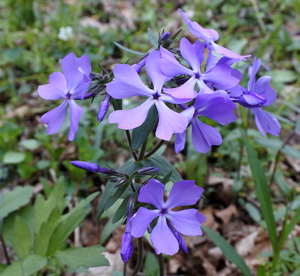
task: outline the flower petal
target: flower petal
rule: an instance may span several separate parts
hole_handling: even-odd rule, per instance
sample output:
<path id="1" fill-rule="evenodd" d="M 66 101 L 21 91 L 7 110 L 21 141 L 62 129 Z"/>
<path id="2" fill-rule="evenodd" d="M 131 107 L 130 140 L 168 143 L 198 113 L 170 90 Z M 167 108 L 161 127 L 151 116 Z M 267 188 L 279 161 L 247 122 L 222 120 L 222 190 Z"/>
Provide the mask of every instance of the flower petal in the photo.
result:
<path id="1" fill-rule="evenodd" d="M 183 150 L 184 149 L 186 140 L 186 131 L 185 131 L 181 133 L 177 133 L 176 135 L 175 142 L 175 151 L 177 155 L 181 150 Z"/>
<path id="2" fill-rule="evenodd" d="M 68 107 L 68 103 L 65 99 L 59 106 L 48 112 L 41 117 L 41 120 L 43 123 L 48 125 L 47 130 L 47 134 L 49 134 L 49 135 L 54 133 L 60 129 L 63 123 L 66 116 L 67 111 Z"/>
<path id="3" fill-rule="evenodd" d="M 190 122 L 192 122 L 192 141 L 194 148 L 198 151 L 202 153 L 207 153 L 212 145 L 220 145 L 222 142 L 222 138 L 219 132 L 214 128 L 210 126 L 203 123 L 197 119 L 194 119 Z"/>
<path id="4" fill-rule="evenodd" d="M 53 72 L 49 77 L 49 84 L 51 84 L 56 90 L 61 91 L 61 93 L 65 95 L 66 94 L 68 89 L 67 87 L 67 83 L 64 75 L 60 72 Z"/>
<path id="5" fill-rule="evenodd" d="M 76 62 L 78 66 L 80 72 L 81 72 L 87 76 L 88 78 L 89 76 L 92 68 L 91 67 L 91 63 L 88 56 L 85 54 L 83 54 L 80 58 L 76 58 Z"/>
<path id="6" fill-rule="evenodd" d="M 38 92 L 39 96 L 46 100 L 54 100 L 63 99 L 67 96 L 64 95 L 67 93 L 67 88 L 66 81 L 63 74 L 59 72 L 55 72 L 49 76 L 49 84 L 44 85 L 40 85 L 38 88 Z"/>
<path id="7" fill-rule="evenodd" d="M 156 137 L 160 139 L 169 141 L 171 138 L 173 133 L 182 133 L 187 127 L 188 123 L 188 119 L 184 116 L 181 114 L 177 113 L 166 106 L 164 102 L 159 99 L 155 101 L 155 104 L 157 108 L 159 116 L 159 120 L 158 125 L 156 131 Z"/>
<path id="8" fill-rule="evenodd" d="M 262 135 L 266 137 L 265 131 L 268 133 L 278 137 L 281 130 L 281 128 L 280 124 L 276 118 L 267 112 L 263 110 L 259 109 L 252 109 L 253 112 L 255 116 L 255 121 L 258 128 L 262 134 Z"/>
<path id="9" fill-rule="evenodd" d="M 248 55 L 242 56 L 232 51 L 213 42 L 212 45 L 213 48 L 215 52 L 221 55 L 223 55 L 229 58 L 231 58 L 241 60 L 246 60 L 246 58 L 251 56 L 252 55 Z"/>
<path id="10" fill-rule="evenodd" d="M 179 245 L 177 240 L 167 225 L 166 218 L 161 216 L 158 219 L 157 223 L 152 232 L 150 238 L 154 248 L 156 252 L 156 254 L 159 254 L 164 253 L 168 255 L 173 255 L 177 253 L 179 249 Z"/>
<path id="11" fill-rule="evenodd" d="M 82 78 L 82 80 L 80 84 L 75 90 L 71 92 L 71 98 L 74 99 L 83 100 L 89 86 L 92 80 L 88 77 L 85 75 L 83 75 Z"/>
<path id="12" fill-rule="evenodd" d="M 154 91 L 160 93 L 163 85 L 167 80 L 167 78 L 162 71 L 159 65 L 159 61 L 161 57 L 160 51 L 152 51 L 148 57 L 147 56 L 146 65 L 146 70 L 149 77 L 154 86 Z"/>
<path id="13" fill-rule="evenodd" d="M 199 213 L 197 209 L 185 209 L 187 210 L 175 211 L 169 211 L 169 213 L 167 216 L 167 218 L 172 224 L 177 231 L 185 235 L 194 236 L 198 235 L 202 235 L 202 231 L 200 227 L 201 225 L 200 221 L 198 217 L 198 213 Z"/>
<path id="14" fill-rule="evenodd" d="M 75 101 L 71 99 L 69 103 L 70 107 L 70 127 L 69 136 L 69 140 L 72 141 L 74 140 L 75 134 L 78 130 L 78 127 L 81 116 L 83 112 L 83 108 L 78 105 L 77 105 Z"/>
<path id="15" fill-rule="evenodd" d="M 255 59 L 257 58 L 255 57 L 252 68 L 250 76 L 250 79 L 248 83 L 248 90 L 252 92 L 255 92 L 255 84 L 256 78 L 255 78 L 258 71 L 260 67 L 261 63 L 260 57 L 259 59 Z"/>
<path id="16" fill-rule="evenodd" d="M 150 179 L 147 184 L 141 188 L 139 193 L 138 200 L 140 202 L 152 204 L 156 209 L 162 209 L 164 205 L 164 185 L 157 180 L 153 179 Z"/>
<path id="17" fill-rule="evenodd" d="M 217 32 L 213 29 L 206 29 L 202 27 L 196 22 L 192 21 L 194 22 L 189 23 L 188 26 L 190 32 L 195 36 L 200 39 L 203 39 L 207 45 L 213 42 L 214 41 L 218 40 L 219 36 Z"/>
<path id="18" fill-rule="evenodd" d="M 159 216 L 160 212 L 159 210 L 150 210 L 143 207 L 140 207 L 136 213 L 132 216 L 131 221 L 132 224 L 131 235 L 137 238 L 142 237 L 147 229 L 147 228 L 152 221 L 152 220 L 158 216 Z"/>
<path id="19" fill-rule="evenodd" d="M 143 83 L 135 69 L 130 66 L 126 64 L 119 64 L 114 67 L 113 73 L 114 71 L 114 80 L 106 85 L 107 93 L 111 96 L 116 99 L 121 99 L 140 95 L 141 96 L 146 96 L 148 97 L 155 93 L 151 90 Z"/>
<path id="20" fill-rule="evenodd" d="M 128 129 L 133 129 L 141 125 L 145 120 L 148 114 L 149 110 L 155 102 L 152 98 L 148 98 L 144 103 L 137 107 L 129 110 L 118 110 L 111 113 L 108 119 L 110 124 L 111 123 L 118 123 L 118 128 L 123 129 L 130 130 Z"/>
<path id="21" fill-rule="evenodd" d="M 168 226 L 177 240 L 178 241 L 180 250 L 181 250 L 185 253 L 188 253 L 186 245 L 180 233 L 176 230 L 175 229 L 170 223 L 167 223 Z"/>
<path id="22" fill-rule="evenodd" d="M 196 97 L 197 93 L 194 89 L 197 81 L 194 77 L 192 77 L 182 85 L 178 87 L 174 88 L 165 88 L 162 90 L 166 93 L 170 94 L 175 98 L 182 99 L 186 99 L 190 100 Z"/>
<path id="23" fill-rule="evenodd" d="M 183 37 L 180 42 L 180 51 L 182 56 L 189 65 L 190 65 L 194 72 L 200 72 L 200 66 L 204 59 L 204 50 L 205 50 L 204 46 L 201 42 L 197 40 L 193 45 L 185 38 Z"/>
<path id="24" fill-rule="evenodd" d="M 203 194 L 204 189 L 195 185 L 195 181 L 187 180 L 183 180 L 175 183 L 172 188 L 168 198 L 165 204 L 165 208 L 171 209 L 175 207 L 180 206 L 194 205 L 200 199 L 202 192 Z"/>
<path id="25" fill-rule="evenodd" d="M 192 76 L 194 75 L 193 71 L 179 63 L 174 56 L 174 55 L 162 47 L 160 47 L 161 57 L 160 61 L 159 59 L 159 64 L 162 71 L 165 75 L 169 77 L 173 77 L 179 75 L 188 75 Z"/>
<path id="26" fill-rule="evenodd" d="M 271 77 L 269 76 L 264 76 L 260 78 L 259 78 L 255 84 L 254 92 L 259 95 L 260 95 L 264 94 L 267 98 L 267 100 L 265 104 L 263 105 L 267 106 L 271 105 L 276 99 L 277 95 L 273 88 L 271 88 L 269 84 Z"/>
<path id="27" fill-rule="evenodd" d="M 219 58 L 212 54 L 212 50 L 209 50 L 208 56 L 207 58 L 206 71 L 210 71 L 213 67 L 215 67 L 218 62 Z"/>

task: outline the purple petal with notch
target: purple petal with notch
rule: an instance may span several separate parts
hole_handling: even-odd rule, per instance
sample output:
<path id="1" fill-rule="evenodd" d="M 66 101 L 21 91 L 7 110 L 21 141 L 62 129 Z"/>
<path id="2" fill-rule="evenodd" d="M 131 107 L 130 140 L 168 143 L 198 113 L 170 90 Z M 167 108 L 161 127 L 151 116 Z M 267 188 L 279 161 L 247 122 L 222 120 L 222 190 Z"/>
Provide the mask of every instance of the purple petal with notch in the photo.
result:
<path id="1" fill-rule="evenodd" d="M 138 200 L 140 202 L 152 204 L 156 209 L 161 209 L 164 205 L 164 185 L 157 180 L 153 179 L 150 179 L 147 184 L 141 188 L 139 193 Z"/>

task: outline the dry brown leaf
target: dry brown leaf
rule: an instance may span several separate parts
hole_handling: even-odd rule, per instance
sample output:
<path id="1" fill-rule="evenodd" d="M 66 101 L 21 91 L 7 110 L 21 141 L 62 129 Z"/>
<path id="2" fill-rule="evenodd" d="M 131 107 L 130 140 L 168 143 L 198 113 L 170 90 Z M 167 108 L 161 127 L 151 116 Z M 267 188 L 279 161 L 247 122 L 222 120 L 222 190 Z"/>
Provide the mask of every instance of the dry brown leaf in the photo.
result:
<path id="1" fill-rule="evenodd" d="M 216 211 L 214 213 L 216 217 L 220 218 L 223 222 L 223 224 L 227 224 L 230 220 L 232 216 L 232 215 L 237 214 L 237 211 L 236 206 L 231 204 L 226 208 L 222 210 Z"/>

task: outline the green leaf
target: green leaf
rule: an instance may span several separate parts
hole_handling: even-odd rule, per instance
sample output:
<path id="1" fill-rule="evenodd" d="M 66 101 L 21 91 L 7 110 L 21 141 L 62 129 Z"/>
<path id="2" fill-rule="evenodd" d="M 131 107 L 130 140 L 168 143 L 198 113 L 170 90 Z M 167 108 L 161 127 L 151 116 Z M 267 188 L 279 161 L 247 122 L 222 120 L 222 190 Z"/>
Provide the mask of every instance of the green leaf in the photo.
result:
<path id="1" fill-rule="evenodd" d="M 25 153 L 23 152 L 21 152 L 9 151 L 5 153 L 3 157 L 3 163 L 6 164 L 18 164 L 24 161 L 26 157 Z"/>
<path id="2" fill-rule="evenodd" d="M 116 223 L 117 222 L 126 214 L 127 210 L 127 206 L 130 198 L 131 198 L 132 194 L 130 194 L 126 197 L 125 197 L 122 203 L 119 207 L 114 216 L 112 220 L 112 223 Z"/>
<path id="3" fill-rule="evenodd" d="M 298 75 L 295 71 L 291 70 L 275 70 L 273 71 L 269 71 L 268 70 L 267 75 L 271 76 L 273 81 L 277 82 L 286 83 L 292 82 L 298 79 Z"/>
<path id="4" fill-rule="evenodd" d="M 282 177 L 283 176 L 280 176 L 277 172 L 275 175 L 275 179 L 282 193 L 283 193 L 285 197 L 290 198 L 291 192 L 291 188 L 289 186 Z"/>
<path id="5" fill-rule="evenodd" d="M 256 222 L 260 222 L 261 220 L 261 215 L 258 209 L 252 204 L 247 202 L 245 205 L 245 207 L 249 214 L 252 219 Z"/>
<path id="6" fill-rule="evenodd" d="M 131 53 L 136 55 L 143 56 L 147 54 L 136 51 L 130 49 L 125 47 L 122 45 L 114 41 L 112 42 L 118 47 L 123 50 Z"/>
<path id="7" fill-rule="evenodd" d="M 104 248 L 99 245 L 96 245 L 92 247 L 80 248 L 73 248 L 61 251 L 59 251 L 54 255 L 58 260 L 62 264 L 66 265 L 72 269 L 76 269 L 81 266 L 85 268 L 94 267 L 105 266 L 109 266 L 109 262 L 108 261 L 103 254 L 100 254 L 105 251 L 105 248 Z"/>
<path id="8" fill-rule="evenodd" d="M 291 232 L 294 228 L 296 224 L 300 221 L 300 206 L 299 206 L 293 217 L 287 227 L 287 230 L 286 231 L 284 240 L 286 240 L 287 237 Z"/>
<path id="9" fill-rule="evenodd" d="M 265 174 L 263 169 L 260 164 L 260 162 L 255 153 L 253 149 L 248 141 L 246 136 L 242 131 L 242 135 L 244 139 L 244 142 L 247 152 L 251 170 L 252 172 L 254 183 L 255 192 L 260 204 L 263 217 L 266 223 L 270 239 L 274 252 L 275 252 L 277 245 L 276 225 L 273 212 L 273 208 L 271 198 L 270 192 Z"/>
<path id="10" fill-rule="evenodd" d="M 112 219 L 110 219 L 106 224 L 101 233 L 100 242 L 98 243 L 103 244 L 105 241 L 116 228 L 124 222 L 124 220 L 120 220 L 115 223 L 112 223 Z"/>
<path id="11" fill-rule="evenodd" d="M 56 207 L 51 213 L 47 221 L 43 223 L 40 229 L 39 235 L 35 235 L 34 244 L 34 252 L 42 256 L 46 256 L 46 255 L 48 248 L 50 238 L 56 227 L 60 219 L 61 215 L 61 213 L 58 207 Z"/>
<path id="12" fill-rule="evenodd" d="M 212 242 L 220 248 L 226 258 L 237 266 L 244 276 L 250 276 L 252 275 L 246 264 L 244 260 L 236 251 L 225 239 L 210 228 L 209 227 L 201 226 L 203 230 L 212 241 Z"/>
<path id="13" fill-rule="evenodd" d="M 125 191 L 128 186 L 128 184 L 117 188 L 118 189 L 114 188 L 115 183 L 108 181 L 105 187 L 105 189 L 102 195 L 99 203 L 97 209 L 97 217 L 99 220 L 104 211 L 108 210 L 122 195 Z M 115 193 L 111 194 L 115 189 Z"/>
<path id="14" fill-rule="evenodd" d="M 258 267 L 257 276 L 266 276 L 265 270 L 263 266 L 261 265 Z"/>
<path id="15" fill-rule="evenodd" d="M 43 222 L 47 222 L 48 219 L 51 213 L 56 206 L 58 206 L 60 210 L 60 212 L 62 212 L 65 204 L 64 197 L 63 199 L 64 193 L 64 178 L 60 177 L 55 184 L 53 189 L 50 194 L 47 200 L 45 200 L 43 196 L 39 193 L 36 198 L 34 207 L 35 211 L 35 233 L 38 234 L 40 230 L 40 228 Z"/>
<path id="16" fill-rule="evenodd" d="M 122 99 L 117 99 L 111 98 L 110 100 L 114 108 L 114 110 L 122 110 Z"/>
<path id="17" fill-rule="evenodd" d="M 0 273 L 2 273 L 5 269 L 5 268 L 8 266 L 2 263 L 0 263 Z"/>
<path id="18" fill-rule="evenodd" d="M 282 147 L 283 143 L 280 140 L 271 138 L 259 138 L 261 139 L 257 139 L 256 142 L 263 146 L 274 150 L 278 150 Z"/>
<path id="19" fill-rule="evenodd" d="M 30 253 L 32 241 L 32 237 L 29 229 L 26 223 L 23 219 L 18 216 L 17 216 L 15 220 L 13 236 L 12 237 L 12 245 L 15 252 L 20 259 L 25 259 Z"/>
<path id="20" fill-rule="evenodd" d="M 1 274 L 1 276 L 23 276 L 21 266 L 22 262 L 20 261 L 15 261 L 11 262 L 11 265 L 7 266 Z"/>
<path id="21" fill-rule="evenodd" d="M 148 137 L 154 126 L 156 122 L 158 115 L 158 114 L 157 110 L 155 106 L 152 106 L 149 111 L 146 119 L 144 123 L 140 126 L 132 130 L 132 151 L 136 151 L 143 143 Z"/>
<path id="22" fill-rule="evenodd" d="M 25 187 L 17 187 L 13 190 L 3 195 L 3 202 L 1 206 L 0 207 L 0 213 L 1 217 L 5 218 L 8 214 L 19 209 L 20 207 L 25 205 L 29 203 L 31 197 L 32 197 L 34 189 L 32 186 L 27 186 Z"/>
<path id="23" fill-rule="evenodd" d="M 149 252 L 146 256 L 145 264 L 145 268 L 143 272 L 144 272 L 146 276 L 159 276 L 159 265 L 156 258 L 153 253 Z"/>
<path id="24" fill-rule="evenodd" d="M 295 124 L 295 132 L 299 132 L 300 130 L 300 115 L 297 119 L 296 123 Z"/>
<path id="25" fill-rule="evenodd" d="M 157 49 L 159 45 L 158 44 L 158 40 L 159 38 L 152 32 L 150 28 L 147 29 L 148 33 L 148 36 L 151 44 Z"/>
<path id="26" fill-rule="evenodd" d="M 29 140 L 24 140 L 19 143 L 20 146 L 24 147 L 24 148 L 29 150 L 33 150 L 37 149 L 40 145 L 39 141 L 38 141 L 34 139 L 27 139 Z"/>
<path id="27" fill-rule="evenodd" d="M 41 177 L 40 180 L 43 186 L 43 189 L 46 196 L 47 199 L 51 193 L 52 190 L 51 187 L 48 182 L 44 177 Z"/>
<path id="28" fill-rule="evenodd" d="M 31 254 L 24 260 L 23 260 L 21 268 L 22 268 L 23 276 L 30 276 L 35 273 L 39 271 L 44 268 L 47 264 L 47 258 L 36 254 Z"/>
<path id="29" fill-rule="evenodd" d="M 172 171 L 171 171 L 165 176 L 164 177 L 160 182 L 164 185 L 168 183 L 172 175 Z"/>

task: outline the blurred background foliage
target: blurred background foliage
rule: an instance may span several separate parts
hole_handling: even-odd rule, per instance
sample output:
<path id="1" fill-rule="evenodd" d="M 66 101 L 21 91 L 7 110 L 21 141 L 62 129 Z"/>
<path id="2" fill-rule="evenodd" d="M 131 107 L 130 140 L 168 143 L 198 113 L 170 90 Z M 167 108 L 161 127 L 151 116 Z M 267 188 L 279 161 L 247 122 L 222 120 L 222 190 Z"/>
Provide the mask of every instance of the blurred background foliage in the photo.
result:
<path id="1" fill-rule="evenodd" d="M 281 122 L 282 130 L 279 138 L 269 136 L 265 139 L 257 130 L 252 116 L 241 109 L 237 108 L 238 121 L 227 126 L 216 126 L 223 136 L 223 144 L 219 147 L 214 147 L 206 156 L 194 151 L 189 143 L 182 153 L 175 157 L 172 141 L 166 144 L 164 156 L 172 162 L 185 179 L 196 179 L 198 185 L 204 186 L 208 174 L 220 177 L 227 177 L 235 179 L 233 188 L 238 204 L 244 207 L 254 221 L 259 221 L 256 206 L 244 205 L 256 197 L 253 192 L 251 174 L 243 150 L 241 135 L 237 128 L 247 128 L 247 134 L 269 177 L 273 170 L 278 149 L 282 151 L 282 155 L 278 156 L 279 164 L 275 177 L 273 194 L 274 203 L 282 202 L 290 204 L 293 211 L 300 205 L 299 192 L 300 170 L 299 125 L 297 121 L 300 111 L 299 103 L 300 65 L 300 0 L 276 0 L 272 1 L 196 0 L 161 1 L 153 0 L 138 1 L 78 0 L 1 0 L 0 5 L 0 189 L 11 189 L 21 185 L 38 185 L 43 177 L 53 184 L 61 175 L 65 176 L 65 195 L 84 197 L 91 192 L 99 189 L 104 180 L 97 176 L 88 174 L 71 166 L 69 160 L 82 160 L 97 163 L 101 166 L 110 165 L 120 167 L 129 157 L 129 152 L 123 151 L 127 144 L 122 131 L 115 125 L 109 125 L 106 118 L 101 124 L 97 120 L 97 112 L 103 96 L 95 98 L 93 102 L 85 100 L 84 111 L 74 142 L 70 142 L 66 139 L 69 128 L 68 118 L 58 134 L 47 136 L 45 127 L 40 121 L 40 116 L 58 104 L 40 99 L 37 93 L 38 85 L 48 83 L 48 76 L 55 71 L 60 71 L 60 60 L 70 52 L 74 52 L 77 57 L 87 54 L 91 60 L 94 72 L 98 72 L 98 62 L 110 70 L 116 63 L 137 63 L 140 58 L 129 53 L 123 52 L 114 45 L 113 40 L 135 51 L 146 52 L 151 48 L 147 34 L 148 26 L 155 33 L 164 30 L 173 34 L 182 28 L 181 36 L 186 36 L 192 41 L 196 39 L 188 31 L 177 9 L 181 8 L 192 19 L 204 27 L 216 29 L 220 35 L 218 43 L 238 53 L 252 55 L 247 62 L 241 62 L 237 66 L 246 77 L 241 84 L 247 85 L 247 70 L 255 55 L 262 59 L 264 69 L 258 74 L 273 76 L 271 84 L 278 94 L 278 101 L 268 109 Z M 207 189 L 208 200 L 206 204 L 210 204 L 209 195 L 216 192 L 215 186 Z M 149 148 L 155 144 L 153 135 L 149 142 Z M 135 102 L 125 101 L 128 107 L 133 106 Z M 289 137 L 288 146 L 282 145 Z M 296 266 L 293 262 L 289 262 L 289 266 Z M 278 221 L 286 214 L 281 212 L 281 216 Z M 285 258 L 293 253 L 286 253 Z"/>

